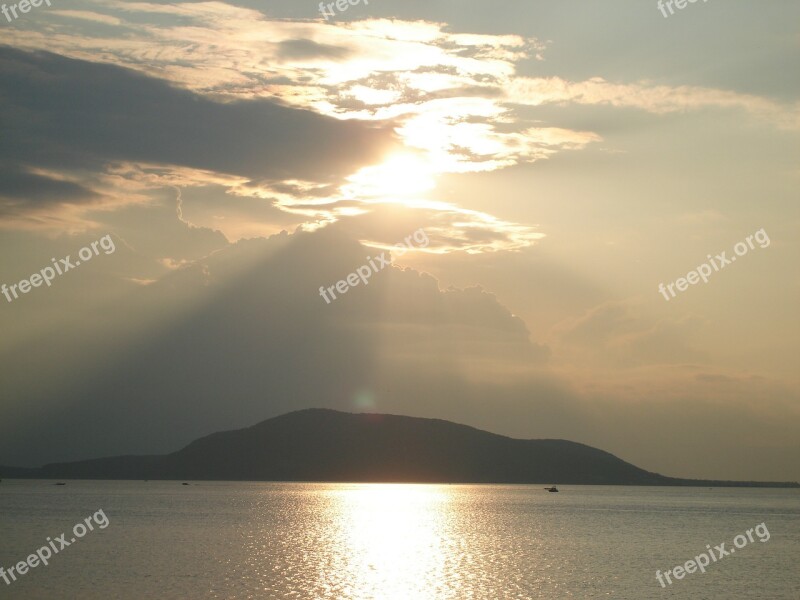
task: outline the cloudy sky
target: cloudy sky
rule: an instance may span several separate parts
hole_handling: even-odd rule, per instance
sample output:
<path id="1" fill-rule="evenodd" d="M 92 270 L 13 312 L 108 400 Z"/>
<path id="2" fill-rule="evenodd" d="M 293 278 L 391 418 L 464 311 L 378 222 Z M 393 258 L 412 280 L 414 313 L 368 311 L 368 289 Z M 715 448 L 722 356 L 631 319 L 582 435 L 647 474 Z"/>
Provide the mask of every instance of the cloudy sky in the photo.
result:
<path id="1" fill-rule="evenodd" d="M 790 0 L 693 3 L 665 18 L 654 1 L 583 1 L 369 0 L 323 17 L 313 0 L 167 3 L 53 0 L 0 25 L 0 283 L 19 288 L 0 302 L 0 464 L 25 466 L 113 454 L 168 452 L 212 431 L 243 427 L 292 409 L 322 407 L 444 418 L 516 437 L 570 439 L 602 448 L 644 468 L 680 477 L 800 480 L 800 284 L 798 273 L 800 153 L 800 5 Z M 108 235 L 115 246 L 24 294 L 19 282 Z M 328 304 L 319 294 L 384 251 L 394 263 Z M 672 283 L 724 251 L 738 260 L 666 300 L 658 285 Z M 419 231 L 427 242 L 401 254 L 391 247 Z M 759 232 L 742 254 L 733 249 Z"/>

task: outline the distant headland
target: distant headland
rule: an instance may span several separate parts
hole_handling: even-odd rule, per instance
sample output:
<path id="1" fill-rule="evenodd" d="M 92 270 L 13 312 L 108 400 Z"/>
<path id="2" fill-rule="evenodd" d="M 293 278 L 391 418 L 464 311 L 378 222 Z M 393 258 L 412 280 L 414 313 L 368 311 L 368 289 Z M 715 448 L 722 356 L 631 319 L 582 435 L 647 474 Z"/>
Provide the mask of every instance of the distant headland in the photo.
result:
<path id="1" fill-rule="evenodd" d="M 643 470 L 604 451 L 575 442 L 549 439 L 528 440 L 511 438 L 443 420 L 381 414 L 355 414 L 326 409 L 306 409 L 272 418 L 248 428 L 208 435 L 171 454 L 143 456 L 121 456 L 47 465 L 33 469 L 0 466 L 0 478 L 115 479 L 352 482 L 497 483 L 527 484 L 752 487 L 800 487 L 797 482 L 752 482 L 679 479 Z"/>

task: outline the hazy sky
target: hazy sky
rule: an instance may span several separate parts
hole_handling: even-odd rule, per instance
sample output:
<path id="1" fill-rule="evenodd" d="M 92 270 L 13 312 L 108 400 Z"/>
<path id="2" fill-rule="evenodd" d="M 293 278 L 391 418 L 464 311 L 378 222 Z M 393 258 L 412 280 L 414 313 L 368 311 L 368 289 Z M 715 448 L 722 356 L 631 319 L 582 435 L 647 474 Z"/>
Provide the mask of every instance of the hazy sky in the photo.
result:
<path id="1" fill-rule="evenodd" d="M 790 0 L 696 2 L 665 18 L 654 1 L 362 1 L 323 19 L 313 0 L 165 3 L 53 0 L 0 25 L 0 284 L 18 285 L 17 299 L 0 296 L 0 464 L 29 465 L 114 454 L 168 452 L 212 431 L 242 427 L 293 409 L 324 407 L 444 418 L 516 437 L 569 439 L 597 446 L 646 469 L 683 477 L 800 480 L 800 268 L 800 78 L 800 5 Z M 328 304 L 319 293 L 419 229 L 428 241 Z M 23 294 L 18 283 L 108 234 L 115 247 Z M 675 282 L 705 263 L 711 275 L 695 284 Z M 738 260 L 712 271 L 721 252 Z"/>

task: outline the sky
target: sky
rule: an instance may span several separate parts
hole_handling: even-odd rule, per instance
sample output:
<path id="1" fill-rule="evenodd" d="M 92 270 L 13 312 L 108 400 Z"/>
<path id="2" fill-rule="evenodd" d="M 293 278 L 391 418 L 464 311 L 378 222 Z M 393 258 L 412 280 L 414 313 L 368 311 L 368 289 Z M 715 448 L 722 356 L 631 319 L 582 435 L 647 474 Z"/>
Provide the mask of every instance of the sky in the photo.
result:
<path id="1" fill-rule="evenodd" d="M 643 468 L 676 477 L 800 481 L 800 307 L 798 185 L 800 178 L 800 5 L 790 0 L 699 2 L 661 11 L 655 1 L 363 1 L 321 11 L 313 1 L 153 2 L 54 0 L 0 21 L 0 284 L 7 286 L 0 297 L 0 465 L 28 466 L 109 455 L 167 453 L 211 432 L 245 427 L 292 410 L 315 407 L 442 418 L 519 438 L 564 438 L 602 448 Z M 377 267 L 354 286 L 346 277 L 372 261 Z"/>

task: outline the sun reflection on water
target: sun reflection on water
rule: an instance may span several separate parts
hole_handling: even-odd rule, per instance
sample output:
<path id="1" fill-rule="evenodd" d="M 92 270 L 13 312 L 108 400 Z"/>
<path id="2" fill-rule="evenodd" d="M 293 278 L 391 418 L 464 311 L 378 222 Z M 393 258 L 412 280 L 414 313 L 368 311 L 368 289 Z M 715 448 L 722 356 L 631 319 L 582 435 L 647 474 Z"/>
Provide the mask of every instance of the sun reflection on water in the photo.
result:
<path id="1" fill-rule="evenodd" d="M 389 600 L 403 600 L 433 596 L 434 589 L 444 581 L 445 564 L 448 553 L 445 523 L 451 498 L 443 486 L 395 484 L 367 484 L 331 491 L 332 509 L 337 516 L 335 543 L 341 546 L 337 555 L 345 564 L 335 565 L 337 584 L 329 580 L 329 584 L 340 587 L 337 592 L 346 598 L 379 598 Z M 330 578 L 331 572 L 326 570 L 320 577 Z"/>
<path id="2" fill-rule="evenodd" d="M 461 600 L 471 598 L 522 600 L 547 597 L 564 598 L 562 588 L 567 581 L 587 581 L 584 547 L 595 536 L 572 536 L 572 519 L 590 519 L 585 526 L 591 531 L 599 524 L 582 510 L 562 519 L 563 499 L 556 503 L 550 494 L 526 486 L 439 485 L 427 484 L 279 483 L 253 487 L 252 517 L 242 520 L 240 509 L 231 510 L 231 519 L 239 522 L 244 558 L 231 557 L 224 567 L 229 570 L 229 584 L 237 589 L 246 589 L 252 593 L 214 596 L 220 598 L 262 598 L 312 600 Z M 603 540 L 597 540 L 597 548 L 605 548 Z"/>

